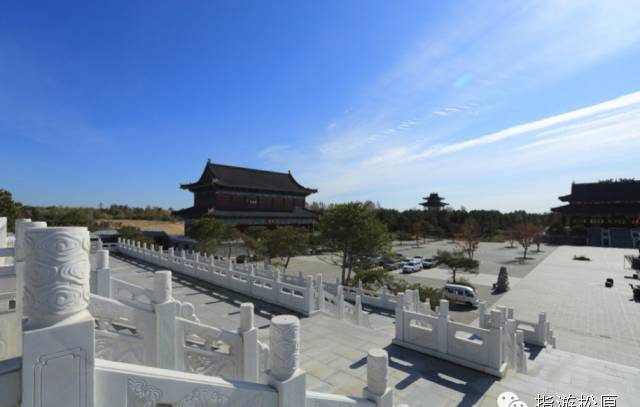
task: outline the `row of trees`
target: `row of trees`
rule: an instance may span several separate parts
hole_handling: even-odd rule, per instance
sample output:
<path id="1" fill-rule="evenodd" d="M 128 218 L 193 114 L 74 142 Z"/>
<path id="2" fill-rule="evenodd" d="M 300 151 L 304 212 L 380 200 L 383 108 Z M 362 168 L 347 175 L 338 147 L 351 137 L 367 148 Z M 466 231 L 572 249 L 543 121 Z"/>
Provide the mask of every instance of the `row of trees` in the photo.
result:
<path id="1" fill-rule="evenodd" d="M 126 205 L 112 205 L 104 208 L 102 204 L 97 208 L 87 207 L 76 207 L 54 206 L 41 207 L 24 205 L 19 202 L 14 201 L 12 194 L 8 190 L 0 189 L 0 214 L 7 217 L 11 229 L 16 218 L 29 218 L 47 222 L 50 226 L 62 226 L 75 225 L 86 226 L 91 230 L 95 230 L 101 227 L 101 223 L 110 220 L 130 219 L 139 220 L 174 221 L 178 220 L 172 214 L 172 210 L 148 206 L 144 208 L 136 207 L 130 207 Z"/>
<path id="2" fill-rule="evenodd" d="M 561 217 L 554 213 L 536 214 L 523 211 L 516 211 L 505 213 L 495 210 L 472 210 L 447 208 L 443 210 L 433 211 L 414 209 L 401 211 L 394 209 L 382 208 L 379 203 L 367 201 L 361 205 L 375 212 L 376 216 L 398 240 L 415 240 L 417 236 L 423 238 L 427 236 L 446 238 L 455 237 L 467 220 L 473 220 L 482 238 L 489 240 L 504 240 L 515 226 L 519 224 L 536 224 L 545 227 L 554 225 L 561 230 Z M 335 207 L 337 205 L 314 202 L 309 205 L 310 209 L 323 213 Z"/>

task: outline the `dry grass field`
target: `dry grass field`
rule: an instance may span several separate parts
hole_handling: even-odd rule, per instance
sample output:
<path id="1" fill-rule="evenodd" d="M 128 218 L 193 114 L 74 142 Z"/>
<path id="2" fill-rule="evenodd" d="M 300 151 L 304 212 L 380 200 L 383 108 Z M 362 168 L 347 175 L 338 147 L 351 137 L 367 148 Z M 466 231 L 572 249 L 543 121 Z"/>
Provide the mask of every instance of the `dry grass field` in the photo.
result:
<path id="1" fill-rule="evenodd" d="M 132 226 L 144 230 L 162 230 L 171 235 L 184 235 L 184 226 L 183 222 L 173 222 L 159 221 L 118 219 L 116 220 L 102 221 L 110 224 L 110 228 L 116 229 L 122 226 Z"/>

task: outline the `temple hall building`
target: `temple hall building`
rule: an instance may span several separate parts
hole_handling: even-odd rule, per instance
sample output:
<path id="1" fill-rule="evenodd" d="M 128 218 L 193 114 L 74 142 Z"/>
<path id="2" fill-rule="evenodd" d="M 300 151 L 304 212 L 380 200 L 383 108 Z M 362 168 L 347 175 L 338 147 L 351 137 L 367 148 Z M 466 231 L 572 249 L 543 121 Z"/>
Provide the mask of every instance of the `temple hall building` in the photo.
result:
<path id="1" fill-rule="evenodd" d="M 562 215 L 563 223 L 567 226 L 575 226 L 580 225 L 588 228 L 587 244 L 595 246 L 632 248 L 640 245 L 640 181 L 631 179 L 623 179 L 621 180 L 610 180 L 588 183 L 573 183 L 570 194 L 558 197 L 567 205 L 552 208 L 552 211 Z"/>
<path id="2" fill-rule="evenodd" d="M 184 219 L 186 230 L 194 220 L 208 217 L 218 219 L 227 224 L 242 226 L 266 226 L 291 225 L 311 227 L 319 215 L 305 208 L 307 196 L 318 191 L 303 186 L 295 180 L 290 172 L 284 173 L 217 164 L 213 163 L 209 160 L 206 164 L 201 176 L 196 182 L 180 185 L 181 189 L 188 190 L 194 194 L 194 202 L 192 207 L 176 211 L 176 215 Z"/>

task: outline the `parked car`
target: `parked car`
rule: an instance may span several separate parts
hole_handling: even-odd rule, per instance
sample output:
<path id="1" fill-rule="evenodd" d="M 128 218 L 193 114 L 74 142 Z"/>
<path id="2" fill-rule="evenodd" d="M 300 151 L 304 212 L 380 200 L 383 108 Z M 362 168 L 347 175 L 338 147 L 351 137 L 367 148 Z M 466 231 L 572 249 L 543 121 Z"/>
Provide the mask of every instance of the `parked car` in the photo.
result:
<path id="1" fill-rule="evenodd" d="M 473 288 L 464 285 L 452 284 L 446 284 L 443 290 L 443 297 L 453 303 L 459 303 L 466 304 L 470 306 L 476 306 L 479 302 L 479 298 L 477 294 Z"/>
<path id="2" fill-rule="evenodd" d="M 433 259 L 427 258 L 423 258 L 422 261 L 422 265 L 424 269 L 428 269 L 434 267 L 435 267 L 435 262 Z"/>
<path id="3" fill-rule="evenodd" d="M 248 260 L 248 256 L 246 255 L 240 255 L 236 257 L 235 262 L 238 264 L 242 264 L 247 262 Z"/>
<path id="4" fill-rule="evenodd" d="M 405 265 L 403 266 L 402 271 L 404 273 L 411 273 L 419 271 L 422 269 L 422 264 L 421 260 L 417 259 L 412 259 L 408 261 L 407 261 Z"/>
<path id="5" fill-rule="evenodd" d="M 393 262 L 385 263 L 383 266 L 384 269 L 389 271 L 394 270 L 400 269 L 405 265 L 400 261 L 395 261 L 397 262 Z"/>
<path id="6" fill-rule="evenodd" d="M 402 261 L 398 258 L 386 257 L 381 260 L 379 265 L 383 267 L 386 270 L 394 270 L 399 269 L 403 267 L 403 265 Z"/>

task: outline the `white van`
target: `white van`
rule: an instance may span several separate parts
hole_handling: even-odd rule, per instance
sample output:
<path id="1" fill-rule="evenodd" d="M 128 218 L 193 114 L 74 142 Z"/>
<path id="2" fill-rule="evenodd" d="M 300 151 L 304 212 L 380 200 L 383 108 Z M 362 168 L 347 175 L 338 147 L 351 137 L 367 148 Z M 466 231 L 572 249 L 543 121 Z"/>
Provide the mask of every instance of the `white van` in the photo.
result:
<path id="1" fill-rule="evenodd" d="M 473 288 L 464 285 L 452 284 L 446 284 L 443 290 L 443 297 L 451 302 L 460 303 L 466 304 L 472 306 L 476 306 L 479 302 L 479 298 L 477 294 Z"/>

